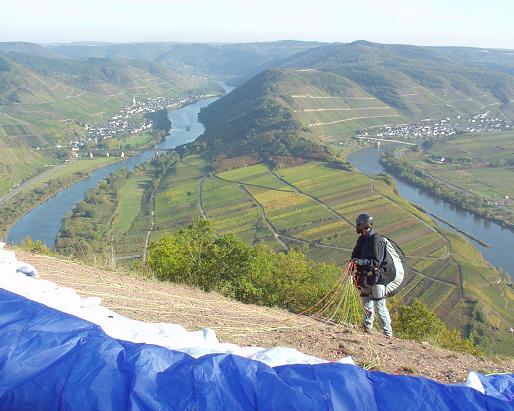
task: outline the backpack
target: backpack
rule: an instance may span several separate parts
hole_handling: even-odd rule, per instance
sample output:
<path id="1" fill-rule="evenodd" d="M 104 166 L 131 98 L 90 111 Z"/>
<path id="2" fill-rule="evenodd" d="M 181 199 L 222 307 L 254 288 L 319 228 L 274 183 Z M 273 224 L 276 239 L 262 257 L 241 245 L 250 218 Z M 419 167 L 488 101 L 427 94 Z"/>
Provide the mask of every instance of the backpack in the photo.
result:
<path id="1" fill-rule="evenodd" d="M 383 268 L 387 255 L 389 255 L 395 269 L 388 264 L 386 264 L 387 268 L 383 270 L 380 284 L 385 285 L 386 292 L 386 296 L 390 296 L 394 294 L 402 282 L 404 277 L 404 272 L 403 261 L 399 254 L 399 252 L 405 257 L 405 255 L 399 246 L 392 240 L 382 235 L 381 237 L 385 244 L 384 257 L 380 265 Z M 399 251 L 396 250 L 395 244 Z"/>

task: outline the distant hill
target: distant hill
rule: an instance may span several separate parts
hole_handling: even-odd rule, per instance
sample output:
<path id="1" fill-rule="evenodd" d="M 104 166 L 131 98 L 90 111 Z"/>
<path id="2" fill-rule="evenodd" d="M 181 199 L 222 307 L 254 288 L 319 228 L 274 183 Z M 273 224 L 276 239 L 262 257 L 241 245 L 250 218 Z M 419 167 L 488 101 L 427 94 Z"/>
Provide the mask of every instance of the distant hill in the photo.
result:
<path id="1" fill-rule="evenodd" d="M 93 123 L 101 119 L 101 114 L 108 114 L 117 107 L 128 102 L 134 97 L 179 96 L 191 94 L 200 94 L 210 91 L 222 91 L 218 85 L 205 79 L 184 74 L 152 62 L 136 60 L 125 60 L 119 61 L 100 58 L 91 58 L 84 60 L 57 59 L 18 53 L 0 53 L 0 103 L 2 110 L 0 121 L 3 125 L 22 126 L 27 130 L 20 134 L 39 136 L 41 141 L 59 141 L 63 133 L 56 132 L 57 124 L 50 130 L 44 128 L 40 121 L 62 123 L 75 120 L 84 123 Z"/>
<path id="2" fill-rule="evenodd" d="M 303 80 L 292 71 L 281 69 L 271 69 L 261 73 L 213 104 L 200 113 L 199 119 L 206 127 L 206 132 L 194 143 L 196 147 L 206 147 L 215 158 L 250 156 L 258 160 L 265 159 L 272 162 L 275 157 L 297 157 L 308 159 L 328 160 L 332 157 L 331 152 L 305 127 L 297 120 L 288 101 L 287 92 L 299 82 L 303 85 Z"/>
<path id="3" fill-rule="evenodd" d="M 284 67 L 311 68 L 333 72 L 354 81 L 377 97 L 397 108 L 415 112 L 408 98 L 420 92 L 405 94 L 401 90 L 412 89 L 429 89 L 431 93 L 440 96 L 462 95 L 471 98 L 480 96 L 484 93 L 497 99 L 506 106 L 514 96 L 514 77 L 489 70 L 485 67 L 472 64 L 474 60 L 467 54 L 461 53 L 456 56 L 445 48 L 433 48 L 404 45 L 389 45 L 358 41 L 350 44 L 338 44 L 319 47 L 294 56 L 284 63 Z"/>
<path id="4" fill-rule="evenodd" d="M 55 82 L 61 83 L 61 86 L 67 88 L 72 87 L 86 91 L 106 95 L 125 90 L 133 89 L 136 95 L 151 93 L 148 88 L 168 94 L 173 93 L 177 95 L 189 91 L 194 92 L 204 81 L 151 62 L 139 60 L 123 60 L 119 61 L 102 58 L 90 58 L 83 60 L 56 59 L 17 53 L 0 55 L 2 77 L 0 81 L 1 92 L 0 101 L 21 103 L 25 102 L 23 96 L 18 98 L 16 94 L 22 91 L 27 95 L 33 95 L 35 102 L 41 102 L 41 98 L 36 93 L 32 93 L 31 85 L 40 84 L 39 89 L 49 84 L 51 90 L 56 88 Z M 48 90 L 49 94 L 59 97 L 59 91 L 52 93 Z"/>
<path id="5" fill-rule="evenodd" d="M 0 53 L 22 53 L 37 56 L 52 58 L 60 58 L 64 57 L 56 51 L 52 50 L 48 48 L 35 43 L 23 42 L 0 42 Z"/>
<path id="6" fill-rule="evenodd" d="M 385 124 L 414 122 L 426 118 L 439 119 L 449 117 L 467 116 L 480 111 L 493 111 L 502 117 L 514 119 L 514 77 L 505 70 L 493 70 L 484 63 L 465 63 L 468 54 L 464 53 L 458 58 L 453 58 L 447 49 L 398 45 L 386 45 L 359 41 L 354 43 L 323 45 L 297 54 L 283 61 L 279 68 L 265 71 L 206 109 L 200 117 L 208 129 L 200 142 L 212 149 L 215 156 L 226 150 L 228 155 L 242 155 L 246 152 L 256 151 L 264 158 L 285 154 L 295 156 L 300 152 L 306 152 L 305 147 L 316 155 L 321 151 L 320 143 L 348 138 L 358 129 Z"/>
<path id="7" fill-rule="evenodd" d="M 456 59 L 464 63 L 472 65 L 484 67 L 495 71 L 502 72 L 514 75 L 514 50 L 502 49 L 489 49 L 465 47 L 434 47 L 433 50 L 452 59 Z"/>
<path id="8" fill-rule="evenodd" d="M 139 43 L 117 44 L 92 44 L 76 43 L 50 46 L 47 48 L 69 58 L 88 58 L 93 57 L 123 59 L 136 59 L 153 61 L 178 70 L 196 74 L 243 77 L 253 75 L 266 68 L 278 65 L 284 59 L 322 44 L 317 42 L 285 41 L 276 42 L 225 44 L 183 43 Z"/>
<path id="9" fill-rule="evenodd" d="M 0 53 L 0 177 L 10 187 L 47 164 L 55 164 L 55 158 L 44 155 L 44 150 L 37 151 L 33 148 L 52 144 L 75 141 L 85 133 L 85 125 L 101 123 L 130 102 L 135 97 L 140 98 L 166 96 L 173 97 L 204 94 L 215 91 L 222 92 L 221 88 L 216 82 L 182 73 L 152 62 L 137 60 L 112 60 L 100 58 L 81 60 L 59 59 L 13 52 L 12 47 L 9 53 Z M 4 184 L 0 184 L 0 191 Z"/>

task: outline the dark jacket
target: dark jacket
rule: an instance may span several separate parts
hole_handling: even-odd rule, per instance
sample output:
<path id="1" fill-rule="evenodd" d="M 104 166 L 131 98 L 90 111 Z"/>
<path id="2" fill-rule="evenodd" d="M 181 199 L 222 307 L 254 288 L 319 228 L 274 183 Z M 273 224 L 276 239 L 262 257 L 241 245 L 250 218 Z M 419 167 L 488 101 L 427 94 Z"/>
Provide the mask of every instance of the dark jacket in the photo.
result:
<path id="1" fill-rule="evenodd" d="M 368 236 L 359 236 L 356 245 L 353 250 L 351 258 L 355 258 L 363 260 L 364 265 L 361 268 L 365 271 L 371 271 L 372 267 L 378 268 L 377 272 L 381 276 L 384 271 L 388 272 L 395 269 L 392 259 L 385 249 L 385 243 L 381 236 L 372 228 Z"/>

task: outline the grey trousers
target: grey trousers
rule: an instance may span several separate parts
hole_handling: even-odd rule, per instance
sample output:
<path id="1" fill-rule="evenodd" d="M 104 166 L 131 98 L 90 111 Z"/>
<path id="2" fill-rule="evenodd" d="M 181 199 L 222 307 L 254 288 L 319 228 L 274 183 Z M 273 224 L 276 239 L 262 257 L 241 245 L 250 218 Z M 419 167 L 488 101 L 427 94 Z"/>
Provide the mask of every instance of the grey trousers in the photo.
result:
<path id="1" fill-rule="evenodd" d="M 361 297 L 364 309 L 364 325 L 367 329 L 371 329 L 373 327 L 374 317 L 374 307 L 376 304 L 381 327 L 385 336 L 392 336 L 392 329 L 390 315 L 386 305 L 385 294 L 385 285 L 373 285 L 361 290 L 362 294 L 367 295 Z"/>

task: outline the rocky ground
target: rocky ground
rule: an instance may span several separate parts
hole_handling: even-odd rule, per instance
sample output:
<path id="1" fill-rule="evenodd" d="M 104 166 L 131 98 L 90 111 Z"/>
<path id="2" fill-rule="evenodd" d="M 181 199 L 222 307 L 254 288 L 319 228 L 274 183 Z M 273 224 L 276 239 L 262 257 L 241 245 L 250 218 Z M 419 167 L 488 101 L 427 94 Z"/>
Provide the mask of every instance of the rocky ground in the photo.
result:
<path id="1" fill-rule="evenodd" d="M 226 298 L 215 293 L 208 293 L 192 288 L 125 273 L 107 271 L 64 260 L 17 251 L 17 258 L 33 265 L 38 269 L 42 279 L 49 280 L 61 286 L 73 288 L 84 297 L 97 296 L 102 298 L 103 305 L 129 318 L 151 322 L 166 322 L 179 324 L 190 330 L 208 327 L 216 331 L 219 340 L 236 344 L 266 347 L 285 346 L 293 347 L 305 353 L 331 361 L 349 355 L 361 366 L 390 373 L 423 376 L 446 383 L 463 383 L 469 371 L 473 370 L 485 373 L 500 372 L 514 372 L 514 360 L 484 359 L 435 347 L 423 342 L 416 342 L 396 338 L 388 339 L 379 334 L 369 335 L 352 328 L 328 325 L 307 317 L 293 314 L 283 310 L 243 304 Z"/>

